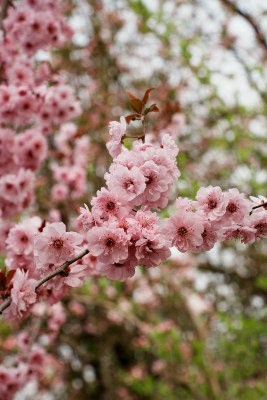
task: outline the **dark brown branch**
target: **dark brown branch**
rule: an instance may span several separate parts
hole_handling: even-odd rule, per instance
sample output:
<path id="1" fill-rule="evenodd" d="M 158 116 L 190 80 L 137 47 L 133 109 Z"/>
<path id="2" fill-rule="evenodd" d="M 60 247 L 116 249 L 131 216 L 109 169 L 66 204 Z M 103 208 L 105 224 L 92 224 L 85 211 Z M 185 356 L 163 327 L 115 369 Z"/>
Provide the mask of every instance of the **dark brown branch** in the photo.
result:
<path id="1" fill-rule="evenodd" d="M 3 21 L 6 17 L 7 16 L 7 12 L 10 1 L 8 0 L 2 0 L 1 14 L 0 19 L 0 28 L 2 31 L 3 27 Z"/>
<path id="2" fill-rule="evenodd" d="M 264 34 L 256 21 L 250 14 L 246 12 L 241 10 L 236 4 L 229 0 L 221 0 L 221 1 L 225 6 L 229 8 L 235 13 L 239 15 L 245 19 L 250 25 L 254 31 L 256 35 L 257 40 L 259 41 L 264 48 L 267 53 L 267 43 Z"/>
<path id="3" fill-rule="evenodd" d="M 63 272 L 64 272 L 67 267 L 80 259 L 90 252 L 86 249 L 81 253 L 71 260 L 65 262 L 58 268 L 39 280 L 35 288 L 35 291 L 42 285 L 49 280 Z M 0 316 L 6 308 L 9 307 L 12 301 L 11 298 L 7 298 L 0 306 Z"/>
<path id="4" fill-rule="evenodd" d="M 46 282 L 64 271 L 67 267 L 83 257 L 90 252 L 87 249 L 85 250 L 73 259 L 69 261 L 64 262 L 61 266 L 44 277 L 38 282 L 35 288 L 36 291 L 41 285 L 42 285 Z"/>
<path id="5" fill-rule="evenodd" d="M 252 207 L 252 209 L 257 209 L 261 207 L 265 207 L 263 208 L 267 207 L 267 202 L 263 203 L 262 203 L 259 205 Z"/>

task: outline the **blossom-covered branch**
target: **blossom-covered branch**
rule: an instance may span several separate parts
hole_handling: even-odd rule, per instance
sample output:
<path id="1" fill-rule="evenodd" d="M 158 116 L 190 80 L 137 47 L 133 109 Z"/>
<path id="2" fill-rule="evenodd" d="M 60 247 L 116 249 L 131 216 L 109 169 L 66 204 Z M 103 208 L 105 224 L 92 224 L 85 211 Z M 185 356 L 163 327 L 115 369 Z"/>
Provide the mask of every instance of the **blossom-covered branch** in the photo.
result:
<path id="1" fill-rule="evenodd" d="M 74 263 L 82 258 L 87 254 L 90 252 L 87 249 L 75 257 L 71 260 L 64 262 L 60 267 L 48 274 L 38 281 L 35 287 L 35 291 L 46 282 L 58 275 L 64 273 L 68 266 Z M 0 306 L 0 314 L 2 314 L 4 310 L 8 307 L 9 307 L 12 302 L 12 298 L 9 298 L 4 300 L 4 301 Z"/>

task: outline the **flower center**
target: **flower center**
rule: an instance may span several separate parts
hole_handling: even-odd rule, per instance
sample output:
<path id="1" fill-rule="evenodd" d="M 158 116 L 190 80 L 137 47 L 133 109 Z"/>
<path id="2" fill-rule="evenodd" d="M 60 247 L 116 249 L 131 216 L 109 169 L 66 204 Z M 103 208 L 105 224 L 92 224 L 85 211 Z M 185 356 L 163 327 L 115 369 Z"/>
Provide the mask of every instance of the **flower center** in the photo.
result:
<path id="1" fill-rule="evenodd" d="M 25 236 L 23 236 L 19 239 L 23 242 L 27 242 L 28 241 L 28 237 L 24 235 Z"/>
<path id="2" fill-rule="evenodd" d="M 148 185 L 152 183 L 152 179 L 153 180 L 151 176 L 145 178 L 148 180 L 146 180 L 146 184 Z"/>
<path id="3" fill-rule="evenodd" d="M 255 226 L 255 230 L 256 228 L 259 233 L 263 233 L 264 231 L 264 225 L 263 224 L 259 224 Z"/>
<path id="4" fill-rule="evenodd" d="M 130 180 L 131 181 L 127 181 L 125 184 L 125 187 L 127 190 L 132 188 L 133 184 L 134 183 Z"/>
<path id="5" fill-rule="evenodd" d="M 210 200 L 208 204 L 209 208 L 212 209 L 216 207 L 217 206 L 217 202 L 214 200 Z"/>
<path id="6" fill-rule="evenodd" d="M 63 245 L 63 241 L 61 239 L 58 239 L 54 240 L 53 246 L 56 248 L 61 248 Z"/>
<path id="7" fill-rule="evenodd" d="M 227 211 L 229 211 L 231 213 L 235 212 L 237 209 L 236 205 L 233 203 L 229 203 L 227 207 Z"/>
<path id="8" fill-rule="evenodd" d="M 114 240 L 112 238 L 108 238 L 107 243 L 106 241 L 106 245 L 110 247 L 114 245 Z"/>
<path id="9" fill-rule="evenodd" d="M 115 206 L 113 202 L 112 203 L 111 201 L 107 203 L 107 207 L 109 210 L 113 210 Z"/>
<path id="10" fill-rule="evenodd" d="M 184 236 L 187 232 L 187 229 L 184 227 L 182 227 L 178 229 L 178 233 L 180 236 Z"/>

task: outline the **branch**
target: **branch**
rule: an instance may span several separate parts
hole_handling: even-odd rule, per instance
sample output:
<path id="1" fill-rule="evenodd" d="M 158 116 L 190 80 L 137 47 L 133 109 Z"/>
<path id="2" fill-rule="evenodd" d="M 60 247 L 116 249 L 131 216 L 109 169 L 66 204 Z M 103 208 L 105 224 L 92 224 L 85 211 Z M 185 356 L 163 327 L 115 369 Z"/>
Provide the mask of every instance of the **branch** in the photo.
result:
<path id="1" fill-rule="evenodd" d="M 264 210 L 267 206 L 267 202 L 263 203 L 262 203 L 259 205 L 252 207 L 253 211 L 255 209 L 261 208 L 259 207 L 264 207 Z"/>
<path id="2" fill-rule="evenodd" d="M 0 30 L 4 29 L 3 28 L 3 21 L 6 17 L 7 15 L 7 11 L 9 4 L 9 0 L 2 0 L 2 6 L 0 20 Z"/>
<path id="3" fill-rule="evenodd" d="M 71 260 L 65 262 L 58 268 L 39 280 L 35 288 L 35 291 L 42 285 L 49 280 L 63 272 L 64 272 L 67 267 L 80 259 L 90 252 L 86 249 L 81 253 Z M 7 298 L 0 306 L 0 316 L 6 308 L 9 307 L 12 301 L 11 298 Z"/>
<path id="4" fill-rule="evenodd" d="M 243 11 L 235 4 L 232 1 L 228 0 L 221 0 L 224 5 L 229 8 L 234 12 L 236 13 L 245 19 L 250 25 L 254 31 L 256 35 L 257 40 L 261 43 L 267 53 L 267 43 L 265 39 L 265 36 L 261 29 L 254 18 L 248 13 L 244 11 Z"/>

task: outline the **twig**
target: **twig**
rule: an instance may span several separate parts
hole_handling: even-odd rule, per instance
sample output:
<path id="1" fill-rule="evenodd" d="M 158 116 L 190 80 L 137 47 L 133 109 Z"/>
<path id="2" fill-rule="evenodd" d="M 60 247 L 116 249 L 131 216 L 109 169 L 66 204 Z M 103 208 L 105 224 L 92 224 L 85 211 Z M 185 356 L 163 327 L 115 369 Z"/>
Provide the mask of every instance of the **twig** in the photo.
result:
<path id="1" fill-rule="evenodd" d="M 49 280 L 63 272 L 67 267 L 83 257 L 90 252 L 86 249 L 81 253 L 71 260 L 65 262 L 58 268 L 39 280 L 35 288 L 35 291 L 42 285 Z M 9 307 L 12 301 L 11 298 L 7 298 L 0 306 L 0 316 L 6 308 Z"/>
<path id="2" fill-rule="evenodd" d="M 267 43 L 265 39 L 265 36 L 261 29 L 254 18 L 248 13 L 244 11 L 241 10 L 236 4 L 229 0 L 221 0 L 224 5 L 229 8 L 234 12 L 243 17 L 250 25 L 254 31 L 256 35 L 257 40 L 261 43 L 267 53 Z"/>
<path id="3" fill-rule="evenodd" d="M 267 207 L 267 202 L 263 203 L 262 203 L 259 205 L 252 207 L 252 209 L 257 209 L 261 207 L 265 207 L 263 208 Z"/>
<path id="4" fill-rule="evenodd" d="M 73 259 L 69 261 L 64 262 L 61 266 L 44 277 L 38 282 L 35 288 L 36 291 L 41 285 L 42 285 L 46 282 L 62 272 L 70 265 L 83 257 L 90 252 L 87 249 L 85 250 Z"/>

